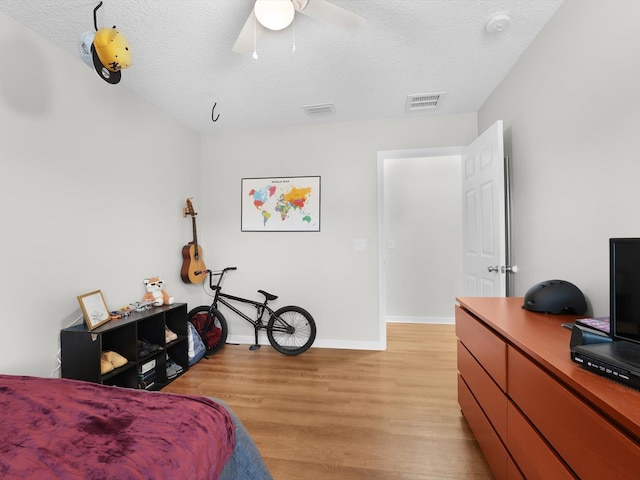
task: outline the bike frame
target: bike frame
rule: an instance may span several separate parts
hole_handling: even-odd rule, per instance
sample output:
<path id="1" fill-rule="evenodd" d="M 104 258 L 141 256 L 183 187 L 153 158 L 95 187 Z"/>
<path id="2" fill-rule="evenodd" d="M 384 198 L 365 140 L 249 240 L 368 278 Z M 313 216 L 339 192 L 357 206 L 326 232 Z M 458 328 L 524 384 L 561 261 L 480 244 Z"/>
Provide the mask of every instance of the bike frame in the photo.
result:
<path id="1" fill-rule="evenodd" d="M 275 315 L 275 311 L 267 305 L 270 300 L 275 300 L 277 297 L 261 290 L 258 291 L 265 296 L 264 302 L 257 301 L 223 293 L 221 284 L 224 276 L 227 271 L 236 270 L 236 267 L 227 267 L 220 271 L 216 272 L 209 270 L 209 287 L 215 291 L 214 298 L 212 304 L 213 308 L 218 309 L 218 303 L 223 305 L 254 326 L 255 340 L 255 347 L 259 349 L 258 340 L 258 330 L 262 330 L 267 329 L 268 322 L 262 321 L 266 310 L 270 317 Z M 229 302 L 228 300 L 246 304 L 253 305 L 257 310 L 256 320 L 254 320 Z M 272 330 L 286 332 L 292 327 L 280 317 L 280 321 L 285 325 L 273 325 Z M 219 276 L 217 283 L 213 285 L 213 276 Z"/>
<path id="2" fill-rule="evenodd" d="M 235 296 L 221 292 L 217 287 L 213 302 L 214 308 L 218 309 L 218 302 L 228 308 L 254 326 L 254 328 L 262 329 L 266 328 L 266 324 L 262 319 L 266 310 L 271 314 L 275 314 L 271 308 L 267 306 L 267 299 L 262 303 L 256 301 Z M 250 304 L 255 306 L 257 310 L 257 319 L 253 319 L 230 303 L 226 299 L 247 304 Z"/>

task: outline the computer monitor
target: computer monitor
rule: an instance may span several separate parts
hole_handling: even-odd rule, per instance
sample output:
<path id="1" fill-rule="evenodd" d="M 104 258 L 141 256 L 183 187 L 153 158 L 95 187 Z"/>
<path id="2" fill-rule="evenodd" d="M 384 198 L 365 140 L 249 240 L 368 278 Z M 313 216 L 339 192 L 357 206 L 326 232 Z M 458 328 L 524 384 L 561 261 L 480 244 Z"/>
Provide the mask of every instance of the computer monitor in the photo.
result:
<path id="1" fill-rule="evenodd" d="M 640 238 L 610 238 L 610 312 L 611 336 L 616 340 L 624 340 L 640 344 Z"/>

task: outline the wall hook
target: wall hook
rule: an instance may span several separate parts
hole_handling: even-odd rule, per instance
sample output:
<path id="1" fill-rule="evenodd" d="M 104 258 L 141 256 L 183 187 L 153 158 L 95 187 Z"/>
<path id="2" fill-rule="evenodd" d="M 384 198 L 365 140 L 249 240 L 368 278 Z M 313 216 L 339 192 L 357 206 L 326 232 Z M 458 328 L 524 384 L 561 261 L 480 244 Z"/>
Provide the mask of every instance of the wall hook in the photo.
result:
<path id="1" fill-rule="evenodd" d="M 213 122 L 217 122 L 220 116 L 219 114 L 214 116 L 215 109 L 217 105 L 217 102 L 213 104 L 211 117 Z"/>
<path id="2" fill-rule="evenodd" d="M 100 3 L 95 7 L 93 11 L 94 27 L 96 31 L 98 31 L 97 22 L 97 11 L 103 4 L 103 2 L 101 0 Z"/>

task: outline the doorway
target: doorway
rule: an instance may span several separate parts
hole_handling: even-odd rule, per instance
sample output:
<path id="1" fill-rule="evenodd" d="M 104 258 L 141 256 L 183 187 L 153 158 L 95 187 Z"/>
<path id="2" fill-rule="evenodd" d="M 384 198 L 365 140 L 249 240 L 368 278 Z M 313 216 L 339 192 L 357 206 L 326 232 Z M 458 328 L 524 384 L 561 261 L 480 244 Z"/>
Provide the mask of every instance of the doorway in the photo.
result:
<path id="1" fill-rule="evenodd" d="M 411 215 L 415 208 L 403 211 L 389 212 L 389 202 L 394 202 L 394 210 L 402 209 L 402 199 L 386 199 L 388 194 L 395 195 L 400 192 L 400 197 L 407 197 L 407 201 L 421 202 L 421 198 L 429 202 L 435 201 L 433 196 L 438 192 L 418 192 L 414 189 L 420 187 L 413 181 L 407 182 L 407 188 L 415 190 L 402 192 L 402 186 L 397 183 L 403 180 L 405 173 L 390 170 L 389 165 L 395 162 L 402 163 L 421 162 L 421 179 L 426 175 L 438 175 L 446 163 L 455 164 L 454 172 L 458 172 L 457 177 L 452 179 L 454 190 L 460 204 L 460 170 L 462 147 L 448 147 L 387 151 L 378 152 L 378 231 L 380 331 L 381 344 L 386 346 L 386 324 L 388 320 L 395 321 L 433 323 L 451 323 L 452 319 L 445 313 L 440 305 L 432 305 L 432 313 L 424 313 L 424 303 L 430 301 L 428 292 L 418 292 L 420 286 L 415 284 L 430 275 L 431 293 L 453 297 L 455 293 L 441 293 L 445 291 L 455 292 L 461 278 L 461 260 L 454 258 L 451 262 L 436 260 L 437 248 L 446 239 L 447 231 L 437 230 L 437 206 L 425 205 L 423 209 L 426 216 L 424 220 L 417 218 L 389 219 L 390 215 Z M 405 269 L 412 257 L 415 261 L 406 279 L 401 278 L 400 270 Z M 458 207 L 457 217 L 452 222 L 462 226 L 462 213 Z M 425 178 L 425 188 L 435 188 L 432 178 Z M 407 226 L 403 231 L 396 228 L 399 221 L 406 222 Z M 461 245 L 462 236 L 460 231 L 454 241 L 456 246 Z M 411 238 L 411 230 L 415 231 L 415 235 L 424 238 L 419 239 Z M 426 273 L 420 270 L 430 268 L 432 272 Z M 407 286 L 407 291 L 402 293 L 403 285 Z M 394 238 L 389 237 L 390 227 Z M 388 307 L 396 310 L 388 313 Z M 386 183 L 395 182 L 393 186 Z"/>
<path id="2" fill-rule="evenodd" d="M 510 196 L 508 162 L 504 156 L 503 137 L 503 122 L 499 120 L 481 134 L 476 140 L 466 147 L 434 148 L 378 152 L 378 217 L 379 305 L 380 317 L 379 322 L 381 345 L 386 345 L 387 301 L 387 247 L 387 220 L 385 216 L 385 162 L 397 159 L 459 156 L 464 180 L 461 187 L 464 191 L 464 198 L 459 221 L 464 224 L 463 233 L 463 264 L 464 292 L 474 283 L 481 286 L 472 291 L 481 296 L 504 296 L 509 294 L 510 277 L 518 270 L 510 262 L 509 246 L 510 240 Z M 467 180 L 478 175 L 469 175 L 475 172 L 481 173 L 488 172 L 479 183 L 474 179 L 469 185 Z M 491 289 L 482 287 L 490 283 L 500 287 Z M 477 259 L 473 264 L 469 262 L 470 255 Z M 446 270 L 441 278 L 449 278 Z M 451 298 L 453 304 L 454 293 Z"/>

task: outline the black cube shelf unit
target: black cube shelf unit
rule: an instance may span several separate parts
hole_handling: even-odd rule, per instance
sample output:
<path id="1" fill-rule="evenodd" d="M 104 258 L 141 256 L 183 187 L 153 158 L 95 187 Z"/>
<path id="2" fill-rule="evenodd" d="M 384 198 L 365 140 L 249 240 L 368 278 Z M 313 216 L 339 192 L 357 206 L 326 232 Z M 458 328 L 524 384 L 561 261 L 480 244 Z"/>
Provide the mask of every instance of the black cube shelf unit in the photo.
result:
<path id="1" fill-rule="evenodd" d="M 129 388 L 146 388 L 150 390 L 159 390 L 173 380 L 166 377 L 167 355 L 176 363 L 182 367 L 184 374 L 188 369 L 188 344 L 187 303 L 178 303 L 171 305 L 166 305 L 139 312 L 132 312 L 129 316 L 110 321 L 90 331 L 85 324 L 77 325 L 63 329 L 60 334 L 61 350 L 61 377 Z M 127 364 L 103 375 L 101 373 L 101 355 L 102 351 L 115 351 L 127 359 Z M 154 352 L 144 357 L 138 355 L 138 339 L 161 346 L 162 350 Z M 155 362 L 156 377 L 153 385 L 146 385 L 140 381 L 139 374 Z M 167 344 L 165 338 L 165 325 L 179 337 Z"/>

